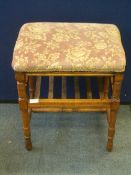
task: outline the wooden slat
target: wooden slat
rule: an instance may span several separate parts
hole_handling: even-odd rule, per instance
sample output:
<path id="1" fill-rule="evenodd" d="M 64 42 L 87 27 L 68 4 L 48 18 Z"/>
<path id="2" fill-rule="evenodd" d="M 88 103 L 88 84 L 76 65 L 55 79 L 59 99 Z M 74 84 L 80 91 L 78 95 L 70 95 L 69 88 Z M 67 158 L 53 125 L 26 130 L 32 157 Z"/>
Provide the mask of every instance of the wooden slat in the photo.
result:
<path id="1" fill-rule="evenodd" d="M 92 94 L 91 85 L 91 80 L 88 76 L 86 79 L 86 89 L 87 87 L 86 94 L 87 98 L 90 99 L 92 98 Z"/>
<path id="2" fill-rule="evenodd" d="M 41 85 L 41 76 L 40 76 L 36 78 L 36 84 L 35 93 L 35 97 L 33 98 L 38 99 L 40 97 L 40 93 Z"/>
<path id="3" fill-rule="evenodd" d="M 74 77 L 74 82 L 75 94 L 75 98 L 78 99 L 80 98 L 80 94 L 79 83 L 79 78 L 78 77 Z"/>
<path id="4" fill-rule="evenodd" d="M 104 77 L 104 98 L 108 98 L 109 86 L 109 77 Z"/>
<path id="5" fill-rule="evenodd" d="M 110 81 L 112 90 L 113 90 L 113 85 L 114 77 L 110 77 Z"/>
<path id="6" fill-rule="evenodd" d="M 66 97 L 66 77 L 62 77 L 62 98 L 65 99 Z"/>
<path id="7" fill-rule="evenodd" d="M 51 99 L 53 98 L 53 92 L 54 82 L 54 78 L 55 77 L 51 76 L 49 78 L 49 85 L 48 98 Z"/>
<path id="8" fill-rule="evenodd" d="M 103 93 L 103 78 L 102 77 L 98 77 L 97 79 L 98 85 L 99 97 L 102 98 L 103 98 L 104 94 Z"/>
<path id="9" fill-rule="evenodd" d="M 33 98 L 34 96 L 34 89 L 35 91 L 34 84 L 34 78 L 36 77 L 31 77 L 33 76 L 29 77 L 29 92 L 30 98 Z"/>

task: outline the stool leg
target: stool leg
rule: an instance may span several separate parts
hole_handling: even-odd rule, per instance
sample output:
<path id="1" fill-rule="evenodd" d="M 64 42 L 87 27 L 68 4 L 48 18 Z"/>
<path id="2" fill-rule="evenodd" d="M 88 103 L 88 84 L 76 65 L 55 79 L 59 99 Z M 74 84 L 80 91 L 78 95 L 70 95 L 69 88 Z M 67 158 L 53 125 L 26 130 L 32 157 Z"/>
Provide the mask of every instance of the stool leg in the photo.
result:
<path id="1" fill-rule="evenodd" d="M 21 113 L 22 120 L 23 124 L 23 128 L 25 140 L 25 145 L 27 150 L 31 150 L 32 148 L 32 146 L 30 134 L 30 119 L 28 111 L 28 99 L 26 90 L 27 88 L 27 81 L 26 77 L 24 73 L 16 73 L 15 77 L 16 77 L 17 82 L 17 86 L 19 99 L 19 105 Z"/>
<path id="2" fill-rule="evenodd" d="M 31 76 L 29 76 L 29 82 L 28 80 L 29 84 L 29 94 L 30 98 L 34 98 L 35 92 L 35 77 Z M 31 116 L 32 112 L 30 108 L 28 111 L 29 118 L 31 121 Z"/>
<path id="3" fill-rule="evenodd" d="M 110 113 L 110 118 L 108 130 L 108 138 L 107 149 L 108 151 L 112 151 L 113 145 L 113 139 L 115 132 L 115 128 L 116 118 L 116 114 L 117 112 L 112 110 Z"/>
<path id="4" fill-rule="evenodd" d="M 35 90 L 34 83 L 35 77 L 30 76 L 29 79 L 29 90 L 30 98 L 34 98 L 34 94 Z"/>
<path id="5" fill-rule="evenodd" d="M 109 121 L 108 132 L 108 136 L 107 149 L 108 151 L 112 151 L 113 145 L 113 139 L 115 132 L 116 116 L 120 103 L 120 97 L 121 83 L 123 78 L 122 74 L 119 74 L 114 77 L 113 85 L 113 89 L 111 102 L 110 109 L 111 107 L 110 112 Z"/>

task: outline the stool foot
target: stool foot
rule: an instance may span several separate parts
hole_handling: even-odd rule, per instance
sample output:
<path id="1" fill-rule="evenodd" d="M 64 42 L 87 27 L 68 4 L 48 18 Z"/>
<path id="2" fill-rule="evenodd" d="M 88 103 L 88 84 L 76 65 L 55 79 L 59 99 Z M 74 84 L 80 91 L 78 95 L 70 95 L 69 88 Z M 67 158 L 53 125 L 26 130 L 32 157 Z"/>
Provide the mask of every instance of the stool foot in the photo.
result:
<path id="1" fill-rule="evenodd" d="M 108 140 L 107 147 L 106 148 L 108 152 L 111 152 L 113 148 L 113 143 L 109 141 Z"/>
<path id="2" fill-rule="evenodd" d="M 108 122 L 109 122 L 108 131 L 108 136 L 107 149 L 110 153 L 111 152 L 113 147 L 113 140 L 115 132 L 115 127 L 116 119 L 116 115 L 117 111 L 113 110 L 109 112 L 111 113 L 110 114 L 109 118 L 110 118 Z"/>
<path id="3" fill-rule="evenodd" d="M 32 149 L 32 143 L 30 138 L 26 138 L 25 141 L 25 146 L 28 151 L 31 151 Z"/>

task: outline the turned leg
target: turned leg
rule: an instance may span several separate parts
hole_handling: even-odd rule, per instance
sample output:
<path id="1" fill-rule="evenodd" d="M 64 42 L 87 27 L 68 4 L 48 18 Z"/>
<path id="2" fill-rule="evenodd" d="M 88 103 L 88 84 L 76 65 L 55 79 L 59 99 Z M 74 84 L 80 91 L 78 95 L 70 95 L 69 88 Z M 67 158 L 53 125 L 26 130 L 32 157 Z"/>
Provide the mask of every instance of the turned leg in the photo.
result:
<path id="1" fill-rule="evenodd" d="M 29 96 L 30 98 L 34 98 L 35 92 L 35 77 L 31 76 L 29 76 L 29 81 L 28 79 L 29 85 Z M 31 121 L 31 116 L 32 112 L 30 108 L 28 111 L 29 118 Z"/>
<path id="2" fill-rule="evenodd" d="M 108 132 L 108 136 L 107 149 L 108 151 L 112 151 L 113 145 L 113 139 L 115 132 L 116 116 L 120 103 L 120 97 L 121 83 L 123 78 L 122 74 L 119 74 L 115 75 L 115 76 L 113 80 L 113 85 L 112 96 L 110 108 L 110 114 L 109 119 L 108 123 L 109 121 Z"/>
<path id="3" fill-rule="evenodd" d="M 32 148 L 31 138 L 30 133 L 30 119 L 28 111 L 28 99 L 26 90 L 27 88 L 27 81 L 26 77 L 24 73 L 16 73 L 15 76 L 17 81 L 17 85 L 19 100 L 19 105 L 21 113 L 22 120 L 23 124 L 23 129 L 25 140 L 25 145 L 27 150 L 31 150 Z"/>
<path id="4" fill-rule="evenodd" d="M 111 110 L 110 115 L 109 125 L 108 130 L 108 136 L 107 149 L 108 151 L 112 151 L 113 145 L 113 139 L 115 132 L 115 127 L 116 119 L 116 115 L 117 111 L 115 110 Z"/>

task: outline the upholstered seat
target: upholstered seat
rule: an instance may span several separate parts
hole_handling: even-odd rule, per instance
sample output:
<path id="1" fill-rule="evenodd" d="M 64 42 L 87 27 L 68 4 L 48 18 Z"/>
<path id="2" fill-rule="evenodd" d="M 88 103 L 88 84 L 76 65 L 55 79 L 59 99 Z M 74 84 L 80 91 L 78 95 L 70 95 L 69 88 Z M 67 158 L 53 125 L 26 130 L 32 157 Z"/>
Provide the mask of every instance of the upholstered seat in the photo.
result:
<path id="1" fill-rule="evenodd" d="M 104 24 L 82 23 L 50 23 L 44 22 L 42 23 L 28 23 L 23 25 L 21 29 L 15 46 L 12 65 L 13 69 L 18 72 L 33 72 L 56 71 L 84 71 L 113 72 L 123 72 L 125 69 L 125 55 L 121 41 L 120 33 L 118 29 L 115 25 L 109 24 Z"/>

